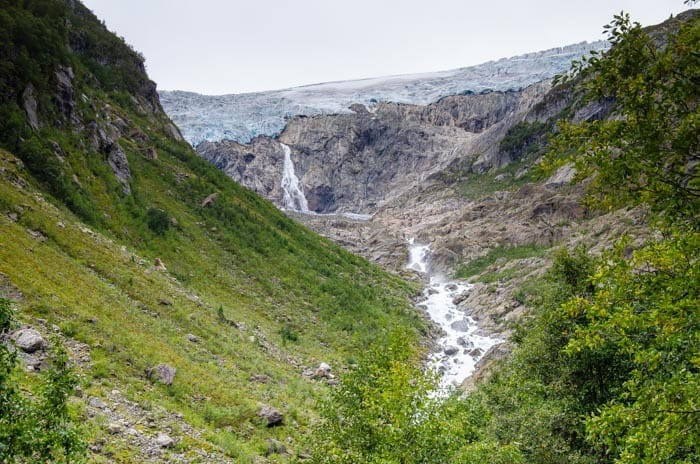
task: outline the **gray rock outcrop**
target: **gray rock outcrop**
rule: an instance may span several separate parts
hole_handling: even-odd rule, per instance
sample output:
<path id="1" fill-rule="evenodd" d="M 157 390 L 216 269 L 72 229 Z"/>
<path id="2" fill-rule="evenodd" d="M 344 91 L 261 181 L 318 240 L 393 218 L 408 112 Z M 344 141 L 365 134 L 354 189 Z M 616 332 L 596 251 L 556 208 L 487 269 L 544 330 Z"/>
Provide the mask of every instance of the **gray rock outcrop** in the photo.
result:
<path id="1" fill-rule="evenodd" d="M 27 115 L 29 125 L 33 130 L 37 130 L 39 127 L 39 122 L 37 112 L 36 90 L 30 82 L 25 89 L 22 94 L 22 99 L 23 107 Z"/>
<path id="2" fill-rule="evenodd" d="M 458 160 L 470 169 L 482 172 L 491 167 L 506 164 L 511 160 L 498 150 L 496 140 L 504 135 L 509 127 L 524 116 L 549 88 L 549 83 L 544 82 L 520 91 L 500 92 L 451 96 L 426 106 L 390 103 L 381 103 L 369 110 L 363 105 L 352 105 L 352 113 L 335 115 L 299 116 L 290 119 L 278 140 L 260 136 L 245 145 L 230 141 L 214 143 L 204 142 L 197 147 L 197 152 L 237 181 L 281 206 L 283 194 L 282 187 L 283 151 L 280 142 L 289 146 L 296 173 L 303 186 L 310 210 L 319 213 L 350 212 L 371 214 L 417 185 L 427 186 L 440 181 L 440 173 Z"/>

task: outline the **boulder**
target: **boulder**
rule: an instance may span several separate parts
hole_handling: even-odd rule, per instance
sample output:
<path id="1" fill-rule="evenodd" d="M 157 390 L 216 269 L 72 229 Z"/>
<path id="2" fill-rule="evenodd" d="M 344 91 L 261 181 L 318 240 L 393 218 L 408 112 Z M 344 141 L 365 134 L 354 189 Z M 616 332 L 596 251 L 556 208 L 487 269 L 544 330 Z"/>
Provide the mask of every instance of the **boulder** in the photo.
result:
<path id="1" fill-rule="evenodd" d="M 154 266 L 156 270 L 164 272 L 167 272 L 167 268 L 166 267 L 160 258 L 155 258 L 154 262 Z"/>
<path id="2" fill-rule="evenodd" d="M 210 207 L 213 202 L 218 198 L 218 193 L 213 193 L 209 195 L 202 201 L 201 206 L 202 208 Z"/>
<path id="3" fill-rule="evenodd" d="M 159 365 L 146 369 L 146 375 L 149 380 L 157 379 L 158 380 L 165 385 L 172 385 L 177 371 L 175 368 L 166 364 L 159 364 Z"/>
<path id="4" fill-rule="evenodd" d="M 459 348 L 454 346 L 448 346 L 443 349 L 444 353 L 449 356 L 452 356 L 458 353 L 459 352 Z"/>
<path id="5" fill-rule="evenodd" d="M 331 366 L 324 362 L 323 362 L 319 364 L 314 373 L 316 377 L 321 378 L 327 378 L 331 377 Z"/>
<path id="6" fill-rule="evenodd" d="M 263 404 L 260 408 L 257 413 L 258 417 L 265 422 L 268 427 L 277 426 L 282 424 L 284 416 L 282 412 L 275 408 L 268 405 Z"/>
<path id="7" fill-rule="evenodd" d="M 277 440 L 273 439 L 268 439 L 265 441 L 266 445 L 265 456 L 269 456 L 273 454 L 278 454 L 283 455 L 287 454 L 286 446 L 281 442 Z"/>
<path id="8" fill-rule="evenodd" d="M 156 444 L 162 448 L 170 448 L 174 447 L 175 443 L 174 439 L 172 438 L 168 435 L 162 432 L 159 432 L 155 440 Z"/>
<path id="9" fill-rule="evenodd" d="M 22 329 L 14 333 L 14 337 L 15 345 L 23 351 L 27 353 L 33 353 L 42 349 L 45 345 L 45 341 L 39 332 L 33 329 Z"/>
<path id="10" fill-rule="evenodd" d="M 469 329 L 469 324 L 470 326 L 468 319 L 464 318 L 465 319 L 458 320 L 451 323 L 450 326 L 452 329 L 461 332 L 467 332 Z"/>

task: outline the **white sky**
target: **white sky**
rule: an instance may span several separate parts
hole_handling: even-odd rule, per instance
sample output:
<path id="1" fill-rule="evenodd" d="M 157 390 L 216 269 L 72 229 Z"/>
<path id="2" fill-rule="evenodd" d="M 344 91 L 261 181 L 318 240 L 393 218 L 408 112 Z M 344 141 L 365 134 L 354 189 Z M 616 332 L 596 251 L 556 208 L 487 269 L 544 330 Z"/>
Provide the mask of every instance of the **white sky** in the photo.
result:
<path id="1" fill-rule="evenodd" d="M 224 94 L 276 89 L 321 82 L 452 69 L 519 54 L 603 38 L 601 27 L 612 19 L 612 15 L 623 10 L 644 25 L 654 24 L 688 8 L 681 0 L 529 0 L 270 0 L 82 0 L 106 25 L 144 55 L 150 77 L 158 83 L 159 89 L 192 91 L 208 94 Z"/>

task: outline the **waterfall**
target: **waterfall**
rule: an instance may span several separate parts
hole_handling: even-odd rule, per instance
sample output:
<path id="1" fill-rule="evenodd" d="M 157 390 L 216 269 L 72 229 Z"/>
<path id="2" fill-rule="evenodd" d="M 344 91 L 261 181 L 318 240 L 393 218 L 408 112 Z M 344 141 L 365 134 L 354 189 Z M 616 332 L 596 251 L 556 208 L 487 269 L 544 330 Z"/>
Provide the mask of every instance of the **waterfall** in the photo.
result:
<path id="1" fill-rule="evenodd" d="M 295 173 L 294 165 L 291 159 L 291 150 L 289 146 L 281 143 L 284 153 L 284 158 L 282 182 L 281 186 L 284 194 L 283 199 L 284 208 L 289 210 L 307 213 L 309 212 L 308 203 L 303 192 L 303 188 L 298 178 Z"/>
<path id="2" fill-rule="evenodd" d="M 440 393 L 448 394 L 451 389 L 458 386 L 474 372 L 477 362 L 491 347 L 501 342 L 501 340 L 479 334 L 479 328 L 475 320 L 464 313 L 454 301 L 469 292 L 471 285 L 456 281 L 450 282 L 437 275 L 431 275 L 428 262 L 430 251 L 429 245 L 416 244 L 414 239 L 409 239 L 409 261 L 406 267 L 429 276 L 429 285 L 423 290 L 423 298 L 420 305 L 428 314 L 431 319 L 443 329 L 444 335 L 438 340 L 437 349 L 430 358 L 431 365 L 441 376 Z"/>

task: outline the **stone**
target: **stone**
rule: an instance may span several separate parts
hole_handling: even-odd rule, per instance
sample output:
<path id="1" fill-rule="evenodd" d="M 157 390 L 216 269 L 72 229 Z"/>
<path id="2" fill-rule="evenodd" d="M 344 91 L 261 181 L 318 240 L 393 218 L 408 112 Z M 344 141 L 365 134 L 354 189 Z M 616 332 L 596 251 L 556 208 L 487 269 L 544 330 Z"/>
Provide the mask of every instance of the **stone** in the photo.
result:
<path id="1" fill-rule="evenodd" d="M 323 362 L 319 364 L 314 373 L 316 377 L 321 378 L 329 378 L 331 375 L 331 370 L 332 370 L 330 365 L 324 362 Z"/>
<path id="2" fill-rule="evenodd" d="M 160 258 L 155 258 L 154 262 L 154 266 L 156 270 L 164 272 L 167 272 L 167 268 L 166 267 Z"/>
<path id="3" fill-rule="evenodd" d="M 209 195 L 201 202 L 201 207 L 205 208 L 210 207 L 213 203 L 218 197 L 218 193 L 213 193 Z"/>
<path id="4" fill-rule="evenodd" d="M 265 374 L 254 374 L 250 377 L 250 381 L 253 382 L 264 384 L 268 383 L 271 377 Z"/>
<path id="5" fill-rule="evenodd" d="M 174 447 L 175 443 L 174 439 L 172 438 L 168 435 L 160 431 L 157 435 L 155 440 L 156 444 L 162 448 L 170 448 Z"/>
<path id="6" fill-rule="evenodd" d="M 155 148 L 153 147 L 147 147 L 143 153 L 145 158 L 146 158 L 152 161 L 157 161 L 158 159 L 158 154 Z"/>
<path id="7" fill-rule="evenodd" d="M 193 343 L 197 343 L 199 340 L 199 339 L 196 335 L 189 333 L 185 335 L 185 338 L 189 341 Z"/>
<path id="8" fill-rule="evenodd" d="M 282 424 L 284 417 L 283 413 L 277 409 L 268 405 L 262 404 L 257 413 L 258 417 L 265 422 L 268 427 L 278 426 Z"/>
<path id="9" fill-rule="evenodd" d="M 273 454 L 285 455 L 287 452 L 286 446 L 281 442 L 277 440 L 273 439 L 268 439 L 265 441 L 266 445 L 265 456 L 269 456 Z"/>
<path id="10" fill-rule="evenodd" d="M 458 320 L 451 323 L 450 326 L 453 330 L 461 332 L 466 332 L 468 331 L 470 326 L 469 321 L 468 319 L 464 318 L 465 319 Z"/>
<path id="11" fill-rule="evenodd" d="M 478 357 L 482 355 L 483 354 L 483 350 L 482 349 L 477 347 L 478 348 L 475 348 L 469 352 L 469 355 L 473 357 Z"/>
<path id="12" fill-rule="evenodd" d="M 449 356 L 452 356 L 458 353 L 459 352 L 459 348 L 454 346 L 448 346 L 443 349 L 444 353 Z"/>
<path id="13" fill-rule="evenodd" d="M 110 422 L 107 427 L 107 431 L 111 434 L 114 435 L 121 433 L 123 429 L 122 425 L 118 423 L 114 422 Z"/>
<path id="14" fill-rule="evenodd" d="M 146 369 L 146 375 L 149 380 L 158 380 L 165 385 L 172 385 L 177 371 L 175 368 L 167 364 L 159 364 L 159 365 Z"/>
<path id="15" fill-rule="evenodd" d="M 16 346 L 26 353 L 33 353 L 45 347 L 45 341 L 39 332 L 33 329 L 20 329 L 13 336 Z"/>
<path id="16" fill-rule="evenodd" d="M 105 410 L 109 407 L 107 405 L 104 401 L 97 397 L 90 397 L 87 402 L 89 406 L 93 407 L 98 409 Z"/>

